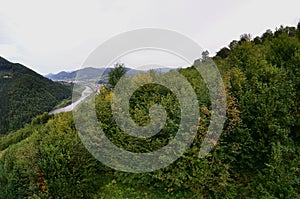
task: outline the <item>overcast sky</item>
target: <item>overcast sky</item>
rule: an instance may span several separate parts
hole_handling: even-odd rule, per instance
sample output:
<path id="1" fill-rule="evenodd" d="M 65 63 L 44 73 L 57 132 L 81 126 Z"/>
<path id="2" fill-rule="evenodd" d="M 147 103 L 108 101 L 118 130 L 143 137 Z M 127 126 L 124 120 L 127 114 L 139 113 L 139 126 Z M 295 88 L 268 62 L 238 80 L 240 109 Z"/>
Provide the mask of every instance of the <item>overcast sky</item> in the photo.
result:
<path id="1" fill-rule="evenodd" d="M 14 62 L 19 62 L 42 74 L 55 73 L 63 70 L 70 71 L 79 68 L 91 52 L 99 45 L 113 36 L 123 32 L 135 29 L 148 27 L 163 28 L 176 31 L 188 36 L 198 43 L 203 49 L 207 49 L 212 55 L 221 48 L 227 46 L 234 39 L 239 39 L 240 34 L 249 33 L 255 36 L 260 35 L 268 29 L 273 30 L 281 25 L 296 26 L 300 18 L 300 0 L 248 0 L 244 1 L 238 0 L 208 0 L 204 1 L 200 0 L 87 0 L 83 1 L 69 0 L 51 0 L 46 1 L 36 0 L 0 0 L 0 56 Z"/>

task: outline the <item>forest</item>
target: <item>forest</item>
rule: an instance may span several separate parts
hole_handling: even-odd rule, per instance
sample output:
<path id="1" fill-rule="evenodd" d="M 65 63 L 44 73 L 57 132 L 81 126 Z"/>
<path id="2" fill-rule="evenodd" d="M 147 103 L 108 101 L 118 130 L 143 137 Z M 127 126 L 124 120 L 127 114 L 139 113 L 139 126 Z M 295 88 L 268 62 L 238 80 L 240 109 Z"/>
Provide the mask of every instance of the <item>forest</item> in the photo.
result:
<path id="1" fill-rule="evenodd" d="M 71 97 L 72 89 L 72 84 L 64 84 L 52 81 L 42 76 L 20 64 L 11 63 L 0 56 L 0 129 L 0 134 L 7 134 L 8 132 L 16 130 L 22 127 L 26 123 L 30 122 L 33 118 L 39 114 L 50 111 L 54 106 L 64 99 Z"/>
<path id="2" fill-rule="evenodd" d="M 190 67 L 178 70 L 189 82 L 196 94 L 200 114 L 196 137 L 193 143 L 181 157 L 167 167 L 152 172 L 140 173 L 131 173 L 115 170 L 103 164 L 92 156 L 83 144 L 77 131 L 72 113 L 63 113 L 55 115 L 41 114 L 22 127 L 0 138 L 0 198 L 168 198 L 300 198 L 300 26 L 299 22 L 297 27 L 281 26 L 274 31 L 268 30 L 262 35 L 254 38 L 249 34 L 245 34 L 217 52 L 215 57 L 209 58 L 206 53 Z M 136 90 L 130 99 L 130 116 L 140 126 L 150 124 L 149 109 L 153 104 L 161 104 L 166 111 L 167 117 L 165 127 L 157 134 L 149 138 L 139 138 L 131 136 L 122 131 L 114 120 L 111 102 L 114 84 L 104 87 L 94 100 L 98 122 L 111 142 L 124 150 L 139 153 L 157 150 L 171 141 L 178 130 L 181 113 L 179 101 L 171 91 L 164 86 L 148 83 Z M 227 102 L 225 122 L 222 133 L 213 150 L 203 158 L 198 157 L 199 150 L 206 134 L 212 112 L 211 105 L 206 84 L 195 68 L 199 65 L 209 67 L 212 59 L 220 71 L 225 86 Z M 147 83 L 157 76 L 164 78 L 171 72 L 157 74 L 154 70 L 130 77 L 130 81 Z"/>

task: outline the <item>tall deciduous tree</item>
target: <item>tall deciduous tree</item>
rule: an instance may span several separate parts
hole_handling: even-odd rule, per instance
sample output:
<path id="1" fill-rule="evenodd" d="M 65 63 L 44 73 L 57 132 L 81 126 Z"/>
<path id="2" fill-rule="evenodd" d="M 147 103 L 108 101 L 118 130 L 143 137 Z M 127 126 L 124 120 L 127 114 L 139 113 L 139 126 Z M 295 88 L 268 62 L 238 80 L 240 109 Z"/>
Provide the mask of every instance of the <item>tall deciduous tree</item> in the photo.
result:
<path id="1" fill-rule="evenodd" d="M 113 70 L 108 73 L 108 81 L 111 87 L 115 87 L 115 86 L 119 80 L 124 74 L 125 76 L 126 70 L 124 64 L 120 63 L 116 63 Z"/>

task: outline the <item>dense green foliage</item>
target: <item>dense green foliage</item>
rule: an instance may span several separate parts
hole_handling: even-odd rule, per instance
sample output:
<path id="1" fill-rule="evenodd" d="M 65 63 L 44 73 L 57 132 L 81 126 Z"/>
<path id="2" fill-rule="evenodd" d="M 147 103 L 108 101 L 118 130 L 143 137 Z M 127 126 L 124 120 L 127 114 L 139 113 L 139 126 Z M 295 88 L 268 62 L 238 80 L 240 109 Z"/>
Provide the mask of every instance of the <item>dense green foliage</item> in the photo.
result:
<path id="1" fill-rule="evenodd" d="M 96 173 L 100 174 L 102 166 L 91 156 L 81 143 L 72 123 L 71 114 L 62 114 L 56 117 L 50 117 L 45 124 L 38 123 L 39 121 L 32 122 L 31 136 L 7 149 L 2 158 L 1 163 L 0 198 L 19 198 L 36 197 L 63 198 L 67 196 L 70 198 L 85 198 L 97 190 L 97 186 L 101 186 L 100 175 L 94 175 Z M 45 117 L 41 117 L 40 119 L 46 119 Z"/>
<path id="2" fill-rule="evenodd" d="M 50 111 L 54 106 L 64 99 L 71 96 L 71 85 L 62 85 L 61 83 L 53 82 L 50 80 L 19 64 L 11 63 L 0 57 L 0 128 L 0 134 L 4 134 L 10 131 L 15 130 L 23 126 L 25 123 L 30 122 L 33 117 L 44 112 Z"/>
<path id="3" fill-rule="evenodd" d="M 126 71 L 124 64 L 117 63 L 114 67 L 114 69 L 109 72 L 108 75 L 108 82 L 112 88 L 113 87 L 114 87 L 122 76 L 125 75 Z"/>
<path id="4" fill-rule="evenodd" d="M 229 48 L 223 49 L 213 58 L 222 75 L 227 95 L 227 118 L 221 138 L 217 141 L 214 150 L 204 158 L 198 158 L 199 150 L 209 124 L 211 113 L 208 91 L 203 80 L 194 67 L 198 64 L 205 64 L 209 58 L 205 54 L 205 59 L 196 61 L 192 67 L 178 70 L 191 84 L 197 95 L 200 114 L 197 136 L 190 148 L 181 158 L 165 168 L 149 173 L 135 174 L 116 171 L 105 166 L 91 156 L 80 141 L 70 112 L 49 117 L 46 113 L 34 119 L 31 124 L 2 138 L 1 143 L 0 176 L 0 198 L 300 198 L 300 112 L 299 108 L 300 94 L 300 22 L 298 27 L 280 27 L 274 34 L 270 31 L 252 40 L 250 35 L 242 35 L 240 40 L 231 42 Z M 96 110 L 99 123 L 111 141 L 119 147 L 134 152 L 146 152 L 155 150 L 169 143 L 177 131 L 180 117 L 180 106 L 174 94 L 165 87 L 154 84 L 147 84 L 135 91 L 130 100 L 130 113 L 133 120 L 140 125 L 146 125 L 150 122 L 149 109 L 153 104 L 158 103 L 164 107 L 168 116 L 166 124 L 158 134 L 150 138 L 141 139 L 129 136 L 116 125 L 112 114 L 114 110 L 111 106 L 112 90 L 104 88 L 96 98 Z M 154 75 L 165 76 L 151 71 L 131 78 L 135 82 L 150 82 Z"/>

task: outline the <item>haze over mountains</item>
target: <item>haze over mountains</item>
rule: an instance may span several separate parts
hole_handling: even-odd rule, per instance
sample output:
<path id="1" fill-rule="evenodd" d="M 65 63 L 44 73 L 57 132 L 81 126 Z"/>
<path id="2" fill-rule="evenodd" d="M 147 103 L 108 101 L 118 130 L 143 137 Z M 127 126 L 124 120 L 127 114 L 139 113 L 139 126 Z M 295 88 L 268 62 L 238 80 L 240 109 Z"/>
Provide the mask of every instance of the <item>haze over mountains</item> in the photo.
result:
<path id="1" fill-rule="evenodd" d="M 15 130 L 23 126 L 25 123 L 30 122 L 33 117 L 44 112 L 48 112 L 61 101 L 71 96 L 72 89 L 71 88 L 71 84 L 64 84 L 52 81 L 22 65 L 17 63 L 12 63 L 0 56 L 0 134 L 4 134 L 10 131 Z"/>
<path id="2" fill-rule="evenodd" d="M 57 81 L 73 81 L 77 78 L 84 79 L 94 79 L 98 78 L 102 75 L 107 75 L 111 68 L 98 68 L 89 67 L 81 69 L 69 72 L 63 71 L 56 74 L 49 74 L 44 77 L 46 77 L 52 80 Z"/>
<path id="3" fill-rule="evenodd" d="M 99 81 L 100 79 L 105 81 L 109 72 L 114 68 L 102 68 L 89 67 L 81 69 L 80 69 L 73 71 L 70 72 L 62 71 L 56 74 L 51 73 L 44 76 L 54 81 L 66 81 L 85 80 L 92 80 Z M 133 76 L 138 73 L 145 71 L 143 70 L 138 70 L 126 67 L 127 75 L 132 76 Z M 171 68 L 155 68 L 157 69 L 152 69 L 159 73 L 163 73 L 167 72 L 171 70 Z"/>

